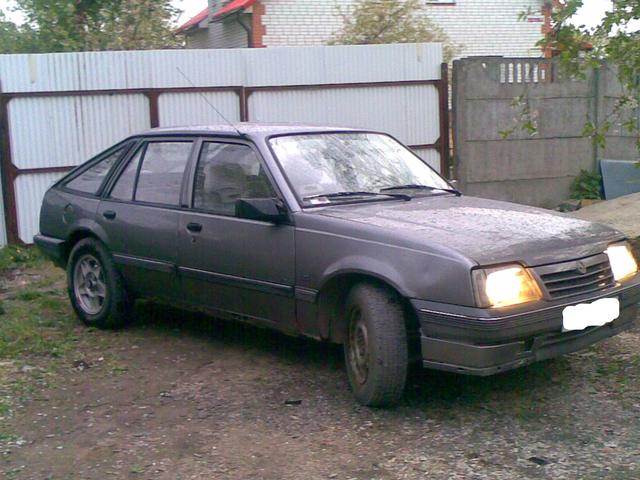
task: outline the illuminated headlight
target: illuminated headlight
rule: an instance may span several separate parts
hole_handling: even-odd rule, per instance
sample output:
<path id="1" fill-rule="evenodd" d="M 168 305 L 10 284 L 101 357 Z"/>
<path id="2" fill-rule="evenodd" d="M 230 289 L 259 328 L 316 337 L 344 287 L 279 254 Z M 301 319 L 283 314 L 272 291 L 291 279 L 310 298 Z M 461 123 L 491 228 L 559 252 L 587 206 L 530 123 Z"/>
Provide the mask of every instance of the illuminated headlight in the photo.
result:
<path id="1" fill-rule="evenodd" d="M 613 275 L 616 281 L 621 281 L 637 273 L 638 271 L 638 266 L 630 247 L 627 242 L 610 245 L 605 251 L 608 256 Z"/>
<path id="2" fill-rule="evenodd" d="M 542 294 L 537 283 L 527 270 L 519 265 L 515 264 L 493 268 L 472 270 L 472 276 L 477 306 L 483 307 L 501 307 L 523 303 L 541 299 Z"/>

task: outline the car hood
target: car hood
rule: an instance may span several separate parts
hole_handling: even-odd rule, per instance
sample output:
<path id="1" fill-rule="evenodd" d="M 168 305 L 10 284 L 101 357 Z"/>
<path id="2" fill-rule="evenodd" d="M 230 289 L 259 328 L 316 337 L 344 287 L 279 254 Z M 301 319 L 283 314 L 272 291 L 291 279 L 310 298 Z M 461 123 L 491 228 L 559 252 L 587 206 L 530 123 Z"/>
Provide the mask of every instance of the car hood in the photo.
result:
<path id="1" fill-rule="evenodd" d="M 333 206 L 317 211 L 318 214 L 369 225 L 393 231 L 401 236 L 454 249 L 481 265 L 487 265 L 511 261 L 518 261 L 530 266 L 552 263 L 583 257 L 602 252 L 610 242 L 624 238 L 622 234 L 606 226 L 573 218 L 557 212 L 505 202 L 466 196 L 433 195 L 414 198 L 410 201 L 385 201 Z"/>

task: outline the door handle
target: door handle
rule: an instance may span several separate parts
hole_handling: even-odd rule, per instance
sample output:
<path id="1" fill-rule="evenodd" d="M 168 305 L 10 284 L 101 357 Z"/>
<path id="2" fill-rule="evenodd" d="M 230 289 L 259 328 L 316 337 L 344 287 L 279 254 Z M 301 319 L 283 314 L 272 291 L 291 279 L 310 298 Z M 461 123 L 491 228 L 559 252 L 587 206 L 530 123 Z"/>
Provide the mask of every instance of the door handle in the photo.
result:
<path id="1" fill-rule="evenodd" d="M 197 233 L 202 231 L 202 224 L 193 222 L 191 222 L 187 224 L 186 228 L 191 232 Z"/>
<path id="2" fill-rule="evenodd" d="M 103 212 L 103 215 L 106 219 L 111 220 L 115 219 L 116 215 L 116 212 L 109 210 L 107 210 Z"/>

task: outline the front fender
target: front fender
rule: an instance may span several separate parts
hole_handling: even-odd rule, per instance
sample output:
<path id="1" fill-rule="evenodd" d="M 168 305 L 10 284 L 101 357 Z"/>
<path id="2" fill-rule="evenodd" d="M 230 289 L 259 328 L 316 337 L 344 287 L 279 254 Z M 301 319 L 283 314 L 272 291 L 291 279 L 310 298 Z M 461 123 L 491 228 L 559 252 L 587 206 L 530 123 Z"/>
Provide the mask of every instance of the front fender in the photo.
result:
<path id="1" fill-rule="evenodd" d="M 319 290 L 321 291 L 327 284 L 338 277 L 346 275 L 355 274 L 369 276 L 389 285 L 403 296 L 410 297 L 412 289 L 406 284 L 406 280 L 396 268 L 391 264 L 381 260 L 363 256 L 353 255 L 341 258 L 328 266 L 322 275 L 322 279 Z"/>

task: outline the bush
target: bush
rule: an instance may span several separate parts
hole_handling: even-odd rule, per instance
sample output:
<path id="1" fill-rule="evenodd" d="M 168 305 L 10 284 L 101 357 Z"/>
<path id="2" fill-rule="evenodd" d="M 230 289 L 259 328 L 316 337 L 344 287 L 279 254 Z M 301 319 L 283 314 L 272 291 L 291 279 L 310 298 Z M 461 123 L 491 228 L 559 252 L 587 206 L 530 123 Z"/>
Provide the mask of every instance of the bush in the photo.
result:
<path id="1" fill-rule="evenodd" d="M 572 199 L 590 199 L 597 200 L 602 199 L 601 176 L 595 173 L 590 172 L 586 170 L 581 170 L 578 176 L 574 180 L 570 188 Z"/>

